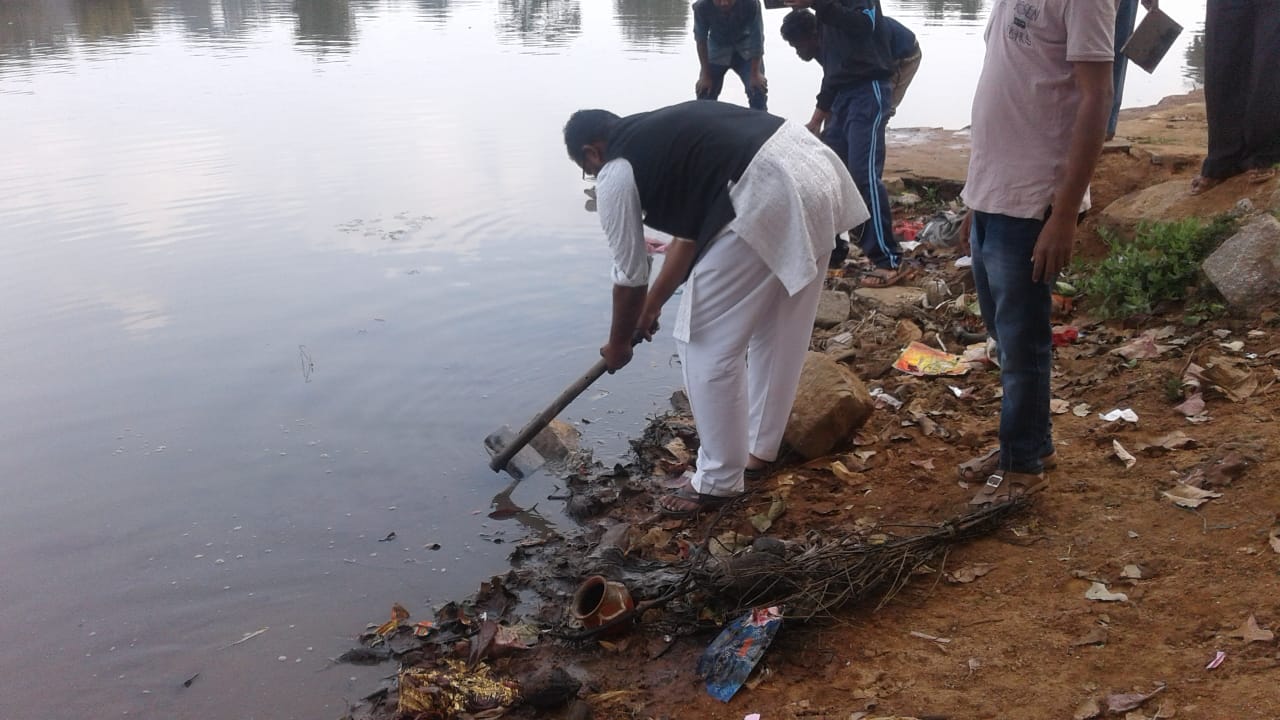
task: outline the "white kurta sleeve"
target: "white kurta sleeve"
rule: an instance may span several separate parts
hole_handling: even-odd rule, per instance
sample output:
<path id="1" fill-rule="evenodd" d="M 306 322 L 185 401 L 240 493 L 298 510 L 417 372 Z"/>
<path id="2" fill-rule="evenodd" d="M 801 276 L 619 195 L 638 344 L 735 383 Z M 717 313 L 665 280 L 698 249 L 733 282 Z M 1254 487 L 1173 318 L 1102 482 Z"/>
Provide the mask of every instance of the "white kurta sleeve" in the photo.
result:
<path id="1" fill-rule="evenodd" d="M 645 246 L 643 226 L 643 217 L 638 190 L 630 163 L 623 159 L 616 159 L 604 165 L 597 177 L 596 193 L 598 213 L 613 255 L 613 266 L 611 277 L 614 284 L 631 287 L 647 285 L 651 261 Z"/>

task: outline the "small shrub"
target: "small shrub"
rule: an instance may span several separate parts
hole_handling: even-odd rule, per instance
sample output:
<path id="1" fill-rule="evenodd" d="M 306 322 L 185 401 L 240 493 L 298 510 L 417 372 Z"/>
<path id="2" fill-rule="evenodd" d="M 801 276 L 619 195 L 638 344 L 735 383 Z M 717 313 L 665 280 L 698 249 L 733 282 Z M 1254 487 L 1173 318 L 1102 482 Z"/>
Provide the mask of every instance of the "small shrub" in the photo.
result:
<path id="1" fill-rule="evenodd" d="M 1177 222 L 1141 224 L 1132 241 L 1125 241 L 1106 229 L 1100 233 L 1111 248 L 1110 254 L 1091 269 L 1082 269 L 1083 278 L 1082 287 L 1101 317 L 1112 318 L 1151 313 L 1159 302 L 1183 300 L 1195 286 L 1201 262 L 1225 239 L 1235 231 L 1236 220 L 1220 215 L 1204 225 L 1193 218 Z"/>

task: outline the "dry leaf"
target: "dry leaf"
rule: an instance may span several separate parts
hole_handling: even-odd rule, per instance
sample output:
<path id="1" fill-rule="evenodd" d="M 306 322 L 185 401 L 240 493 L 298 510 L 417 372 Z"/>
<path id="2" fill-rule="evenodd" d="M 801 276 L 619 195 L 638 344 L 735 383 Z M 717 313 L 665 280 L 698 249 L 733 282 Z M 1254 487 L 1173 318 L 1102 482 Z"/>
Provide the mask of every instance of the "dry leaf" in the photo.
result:
<path id="1" fill-rule="evenodd" d="M 933 471 L 936 469 L 934 464 L 933 457 L 922 461 L 915 461 L 917 460 L 910 461 L 910 465 L 929 471 Z"/>
<path id="2" fill-rule="evenodd" d="M 1111 713 L 1117 713 L 1126 712 L 1137 708 L 1149 699 L 1165 689 L 1166 685 L 1161 685 L 1150 693 L 1127 693 L 1111 695 L 1107 697 L 1107 710 Z"/>
<path id="3" fill-rule="evenodd" d="M 1120 576 L 1125 579 L 1140 579 L 1143 577 L 1143 573 L 1140 567 L 1136 565 L 1131 564 L 1129 565 L 1125 565 Z"/>
<path id="4" fill-rule="evenodd" d="M 830 463 L 830 468 L 833 474 L 839 479 L 846 482 L 855 483 L 859 483 L 863 482 L 863 478 L 849 469 L 843 462 L 837 460 Z"/>
<path id="5" fill-rule="evenodd" d="M 1201 415 L 1205 412 L 1206 405 L 1201 392 L 1196 392 L 1174 408 L 1177 411 L 1187 417 L 1196 417 Z"/>
<path id="6" fill-rule="evenodd" d="M 1072 408 L 1072 414 L 1078 417 L 1087 417 L 1092 411 L 1091 406 L 1087 403 L 1079 403 Z"/>
<path id="7" fill-rule="evenodd" d="M 1148 443 L 1139 443 L 1136 447 L 1139 452 L 1182 449 L 1196 447 L 1198 442 L 1181 431 L 1176 430 L 1157 438 Z"/>
<path id="8" fill-rule="evenodd" d="M 1051 399 L 1050 404 L 1050 409 L 1053 414 L 1064 414 L 1070 410 L 1070 405 L 1069 401 L 1061 399 Z"/>
<path id="9" fill-rule="evenodd" d="M 947 581 L 956 584 L 967 584 L 992 571 L 997 565 L 989 563 L 973 563 L 964 565 L 952 573 L 946 573 L 944 576 Z"/>
<path id="10" fill-rule="evenodd" d="M 1280 526 L 1276 526 L 1270 531 L 1269 538 L 1269 543 L 1274 552 L 1280 553 Z"/>
<path id="11" fill-rule="evenodd" d="M 1162 492 L 1162 495 L 1169 499 L 1176 505 L 1189 508 L 1196 508 L 1212 499 L 1222 497 L 1222 493 L 1208 491 L 1179 482 L 1172 491 Z"/>
<path id="12" fill-rule="evenodd" d="M 1239 628 L 1228 633 L 1228 637 L 1239 638 L 1243 639 L 1246 643 L 1253 642 L 1270 642 L 1276 638 L 1272 631 L 1259 627 L 1254 616 L 1250 615 L 1246 622 Z"/>
<path id="13" fill-rule="evenodd" d="M 1123 593 L 1111 593 L 1106 586 L 1099 582 L 1093 582 L 1090 587 L 1085 593 L 1085 598 L 1091 600 L 1106 602 L 1124 602 L 1128 601 L 1127 595 Z"/>
<path id="14" fill-rule="evenodd" d="M 1101 715 L 1101 709 L 1095 699 L 1089 698 L 1079 705 L 1072 716 L 1073 720 L 1091 720 Z"/>
<path id="15" fill-rule="evenodd" d="M 394 603 L 392 608 L 391 619 L 394 621 L 406 620 L 410 618 L 410 612 L 399 603 Z"/>
<path id="16" fill-rule="evenodd" d="M 1114 456 L 1120 460 L 1124 464 L 1126 469 L 1132 468 L 1136 463 L 1136 458 L 1124 448 L 1122 444 L 1117 440 L 1113 440 L 1113 446 Z"/>
<path id="17" fill-rule="evenodd" d="M 1189 366 L 1188 372 L 1201 381 L 1210 384 L 1220 391 L 1233 402 L 1240 402 L 1249 397 L 1258 389 L 1259 382 L 1253 372 L 1244 362 L 1231 359 L 1221 355 L 1209 355 L 1201 368 L 1195 365 Z M 1193 368 L 1198 369 L 1199 373 L 1193 373 Z"/>
<path id="18" fill-rule="evenodd" d="M 1106 629 L 1101 627 L 1094 627 L 1091 631 L 1081 638 L 1076 640 L 1071 643 L 1071 647 L 1077 647 L 1093 645 L 1105 645 L 1108 640 L 1108 633 Z"/>
<path id="19" fill-rule="evenodd" d="M 1111 352 L 1129 360 L 1156 358 L 1174 346 L 1156 343 L 1157 335 L 1160 331 L 1156 330 L 1149 330 Z"/>

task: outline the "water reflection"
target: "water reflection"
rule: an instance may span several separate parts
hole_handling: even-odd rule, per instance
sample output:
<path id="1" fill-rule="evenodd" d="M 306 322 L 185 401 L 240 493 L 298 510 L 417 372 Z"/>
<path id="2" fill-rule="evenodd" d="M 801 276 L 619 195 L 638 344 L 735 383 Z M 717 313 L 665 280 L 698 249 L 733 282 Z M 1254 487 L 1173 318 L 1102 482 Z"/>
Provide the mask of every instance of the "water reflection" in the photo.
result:
<path id="1" fill-rule="evenodd" d="M 355 20 L 348 0 L 294 0 L 293 11 L 296 16 L 296 28 L 297 42 L 300 47 L 311 49 L 323 54 L 330 51 L 343 51 L 348 50 L 352 42 L 355 29 Z"/>
<path id="2" fill-rule="evenodd" d="M 685 32 L 691 4 L 686 0 L 614 0 L 615 17 L 623 40 L 631 47 L 637 49 L 648 49 L 676 45 L 685 40 Z"/>
<path id="3" fill-rule="evenodd" d="M 514 42 L 525 47 L 552 48 L 566 45 L 581 33 L 581 12 L 578 0 L 502 0 L 498 9 L 497 30 L 501 42 Z"/>
<path id="4" fill-rule="evenodd" d="M 1205 81 L 1205 50 L 1204 35 L 1201 31 L 1193 36 L 1187 46 L 1184 54 L 1185 58 L 1185 64 L 1182 76 L 1202 87 Z"/>
<path id="5" fill-rule="evenodd" d="M 896 0 L 896 9 L 892 11 L 892 15 L 923 17 L 927 21 L 957 19 L 969 24 L 986 21 L 986 0 Z"/>
<path id="6" fill-rule="evenodd" d="M 354 42 L 357 23 L 351 0 L 0 0 L 0 73 L 8 66 L 25 65 L 34 59 L 61 54 L 73 43 L 130 45 L 164 27 L 176 26 L 189 36 L 201 38 L 239 39 L 264 22 L 293 18 L 296 44 L 309 51 L 322 54 L 336 50 L 348 51 Z M 416 0 L 430 15 L 441 15 L 447 11 L 449 0 Z"/>
<path id="7" fill-rule="evenodd" d="M 421 10 L 423 15 L 428 22 L 437 21 L 442 23 L 448 19 L 450 7 L 450 0 L 415 0 L 415 5 Z"/>

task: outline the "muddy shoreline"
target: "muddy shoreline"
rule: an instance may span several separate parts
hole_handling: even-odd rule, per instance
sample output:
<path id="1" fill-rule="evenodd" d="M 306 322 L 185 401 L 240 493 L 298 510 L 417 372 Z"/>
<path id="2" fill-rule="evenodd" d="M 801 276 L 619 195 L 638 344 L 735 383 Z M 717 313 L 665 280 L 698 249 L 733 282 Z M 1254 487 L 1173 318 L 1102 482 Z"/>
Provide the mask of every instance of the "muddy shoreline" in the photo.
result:
<path id="1" fill-rule="evenodd" d="M 998 370 L 979 366 L 957 377 L 918 377 L 893 369 L 904 347 L 913 342 L 958 353 L 980 329 L 964 293 L 972 287 L 956 246 L 922 244 L 909 252 L 909 286 L 879 291 L 856 290 L 857 262 L 829 278 L 829 291 L 847 296 L 848 314 L 815 330 L 810 348 L 849 367 L 877 397 L 871 419 L 835 451 L 813 460 L 784 457 L 741 501 L 689 521 L 655 516 L 651 500 L 664 481 L 691 465 L 698 438 L 677 396 L 671 412 L 653 419 L 627 463 L 608 467 L 575 453 L 557 470 L 568 491 L 560 499 L 580 525 L 514 543 L 511 571 L 484 584 L 473 597 L 438 608 L 411 608 L 365 630 L 350 662 L 377 662 L 395 673 L 347 717 L 744 718 L 998 717 L 1037 718 L 1089 717 L 1090 704 L 1126 717 L 1272 717 L 1280 702 L 1280 651 L 1266 629 L 1280 624 L 1273 595 L 1260 580 L 1280 573 L 1280 540 L 1271 544 L 1280 489 L 1264 480 L 1275 471 L 1276 356 L 1280 354 L 1280 316 L 1264 309 L 1189 325 L 1181 305 L 1107 323 L 1089 316 L 1090 298 L 1063 305 L 1055 322 L 1074 331 L 1056 352 L 1053 392 L 1064 413 L 1054 418 L 1062 462 L 1046 492 L 962 533 L 973 486 L 957 478 L 956 466 L 993 444 L 1000 400 Z M 1094 179 L 1095 211 L 1078 233 L 1077 255 L 1094 260 L 1109 252 L 1100 232 L 1123 232 L 1134 223 L 1106 211 L 1116 200 L 1167 185 L 1173 195 L 1193 172 L 1204 145 L 1203 97 L 1194 92 L 1122 114 L 1119 141 L 1109 143 Z M 925 141 L 892 145 L 885 175 L 897 177 L 894 216 L 911 231 L 950 208 L 964 160 L 953 132 L 923 130 Z M 710 697 L 696 669 L 704 650 L 745 609 L 777 603 L 787 616 L 754 673 L 728 703 Z M 1248 398 L 1212 397 L 1202 423 L 1175 411 L 1169 385 L 1204 348 L 1219 346 L 1261 383 Z M 574 592 L 593 574 L 626 585 L 635 607 L 601 632 L 574 616 Z M 1261 210 L 1280 209 L 1280 187 L 1223 186 L 1209 196 L 1170 204 L 1162 212 L 1205 218 L 1232 209 L 1246 196 Z M 1209 476 L 1217 498 L 1196 509 L 1175 505 L 1162 494 L 1195 471 Z M 1169 340 L 1165 351 L 1138 361 L 1115 352 L 1153 328 Z M 829 579 L 868 557 L 871 571 L 837 584 Z M 816 585 L 805 562 L 822 551 L 831 561 Z M 927 552 L 886 553 L 942 532 Z M 1099 412 L 1132 409 L 1139 422 L 1103 421 Z M 495 501 L 494 513 L 519 512 Z M 1115 448 L 1133 449 L 1131 464 Z M 922 302 L 930 291 L 946 302 Z"/>

